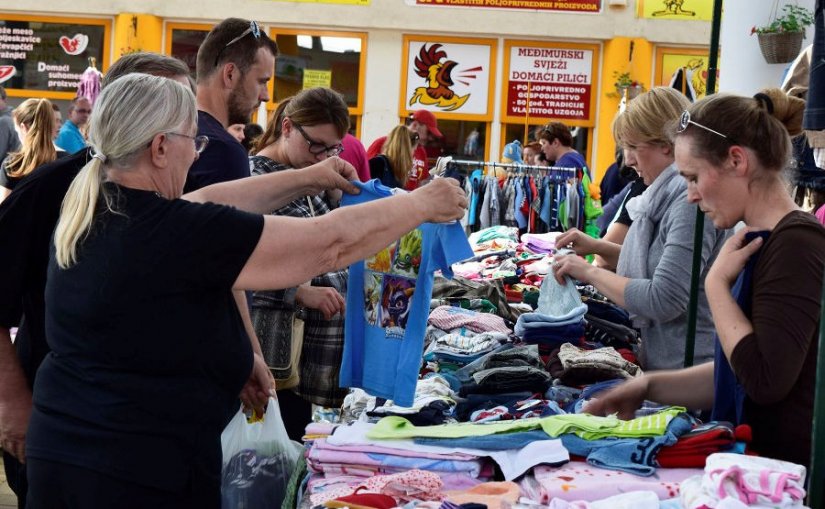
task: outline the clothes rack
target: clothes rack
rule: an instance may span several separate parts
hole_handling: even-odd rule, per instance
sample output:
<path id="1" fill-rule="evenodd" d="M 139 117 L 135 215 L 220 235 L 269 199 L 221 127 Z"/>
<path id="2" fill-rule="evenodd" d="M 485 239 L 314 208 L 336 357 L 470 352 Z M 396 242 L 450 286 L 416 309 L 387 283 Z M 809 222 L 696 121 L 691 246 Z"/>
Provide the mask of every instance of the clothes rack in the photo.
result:
<path id="1" fill-rule="evenodd" d="M 511 163 L 501 163 L 493 161 L 488 162 L 467 160 L 459 160 L 449 159 L 444 163 L 446 166 L 453 165 L 473 167 L 475 168 L 482 167 L 487 167 L 507 169 L 522 171 L 545 171 L 559 174 L 566 174 L 570 177 L 575 177 L 577 172 L 583 168 L 557 167 L 553 167 L 533 165 L 526 165 Z M 448 159 L 446 158 L 439 158 L 439 163 L 441 159 Z"/>

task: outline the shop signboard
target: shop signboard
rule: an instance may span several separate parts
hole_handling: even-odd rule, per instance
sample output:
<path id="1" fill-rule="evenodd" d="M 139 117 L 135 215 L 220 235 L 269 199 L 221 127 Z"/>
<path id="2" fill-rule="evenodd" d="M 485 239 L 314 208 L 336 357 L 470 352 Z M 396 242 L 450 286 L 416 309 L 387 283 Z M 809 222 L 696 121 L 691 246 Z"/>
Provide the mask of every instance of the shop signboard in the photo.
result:
<path id="1" fill-rule="evenodd" d="M 405 79 L 402 85 L 402 97 L 401 112 L 423 109 L 427 109 L 445 118 L 488 120 L 492 115 L 492 93 L 495 59 L 495 41 L 487 39 L 467 39 L 430 36 L 404 36 L 405 61 Z"/>
<path id="2" fill-rule="evenodd" d="M 504 114 L 508 121 L 522 122 L 525 117 L 536 119 L 557 119 L 585 125 L 592 123 L 594 111 L 594 79 L 598 48 L 593 45 L 576 45 L 564 43 L 537 43 L 510 41 L 505 43 L 506 68 Z"/>
<path id="3" fill-rule="evenodd" d="M 638 17 L 653 19 L 683 20 L 712 21 L 714 0 L 682 0 L 678 1 L 668 0 L 637 0 Z"/>
<path id="4" fill-rule="evenodd" d="M 706 96 L 706 86 L 708 74 L 709 50 L 697 48 L 657 47 L 656 54 L 656 85 L 665 86 L 670 86 L 679 90 L 693 100 L 697 100 Z M 717 84 L 718 82 L 718 70 L 717 72 Z"/>
<path id="5" fill-rule="evenodd" d="M 419 5 L 445 7 L 503 8 L 508 9 L 531 10 L 583 13 L 600 13 L 602 8 L 602 0 L 405 0 L 410 5 Z"/>
<path id="6" fill-rule="evenodd" d="M 6 17 L 0 20 L 0 84 L 15 95 L 68 98 L 75 94 L 83 72 L 90 66 L 90 57 L 95 59 L 99 67 L 107 61 L 108 54 L 107 38 L 110 31 L 110 20 L 71 19 L 51 18 L 48 22 L 43 18 Z"/>

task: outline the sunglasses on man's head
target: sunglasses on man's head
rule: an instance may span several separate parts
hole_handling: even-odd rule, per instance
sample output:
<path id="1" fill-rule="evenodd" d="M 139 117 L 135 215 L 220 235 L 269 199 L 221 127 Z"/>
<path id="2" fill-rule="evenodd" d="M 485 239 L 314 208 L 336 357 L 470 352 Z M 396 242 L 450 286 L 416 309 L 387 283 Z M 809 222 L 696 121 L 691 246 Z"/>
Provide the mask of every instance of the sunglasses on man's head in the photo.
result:
<path id="1" fill-rule="evenodd" d="M 689 126 L 689 125 L 693 125 L 724 138 L 732 141 L 728 136 L 692 120 L 689 111 L 685 110 L 680 117 L 679 126 L 677 129 L 677 133 L 681 133 L 685 131 Z"/>
<path id="2" fill-rule="evenodd" d="M 215 59 L 214 66 L 217 67 L 220 57 L 225 49 L 242 39 L 247 35 L 251 33 L 256 40 L 260 38 L 261 34 L 260 28 L 256 21 L 252 20 L 254 21 L 250 21 L 250 26 L 239 35 L 225 44 L 217 54 Z"/>

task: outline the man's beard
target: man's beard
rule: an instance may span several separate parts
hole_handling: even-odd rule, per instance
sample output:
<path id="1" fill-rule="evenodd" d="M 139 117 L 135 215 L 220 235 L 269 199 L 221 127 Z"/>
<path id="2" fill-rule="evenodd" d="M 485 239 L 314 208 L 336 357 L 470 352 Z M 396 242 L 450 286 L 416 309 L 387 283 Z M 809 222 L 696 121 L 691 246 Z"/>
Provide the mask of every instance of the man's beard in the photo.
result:
<path id="1" fill-rule="evenodd" d="M 242 103 L 242 98 L 240 93 L 236 89 L 231 92 L 228 99 L 228 125 L 239 124 L 248 124 L 251 120 L 252 110 L 246 110 L 244 105 Z"/>

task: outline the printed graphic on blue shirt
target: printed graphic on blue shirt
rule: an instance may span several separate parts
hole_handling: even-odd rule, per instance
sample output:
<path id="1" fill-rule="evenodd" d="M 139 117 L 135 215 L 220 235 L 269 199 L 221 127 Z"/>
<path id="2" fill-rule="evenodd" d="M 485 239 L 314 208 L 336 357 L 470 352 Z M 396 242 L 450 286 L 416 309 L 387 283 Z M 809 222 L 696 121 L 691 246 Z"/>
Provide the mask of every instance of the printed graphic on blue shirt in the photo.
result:
<path id="1" fill-rule="evenodd" d="M 393 400 L 397 405 L 408 406 L 412 404 L 420 365 L 422 360 L 424 338 L 434 275 L 439 270 L 451 278 L 450 265 L 473 255 L 460 224 L 456 223 L 447 225 L 426 224 L 409 232 L 375 255 L 350 266 L 345 325 L 345 343 L 339 382 L 342 387 L 359 387 L 371 394 Z M 359 195 L 345 195 L 342 206 L 366 202 L 390 196 L 392 192 L 377 181 L 358 184 L 363 189 Z"/>

